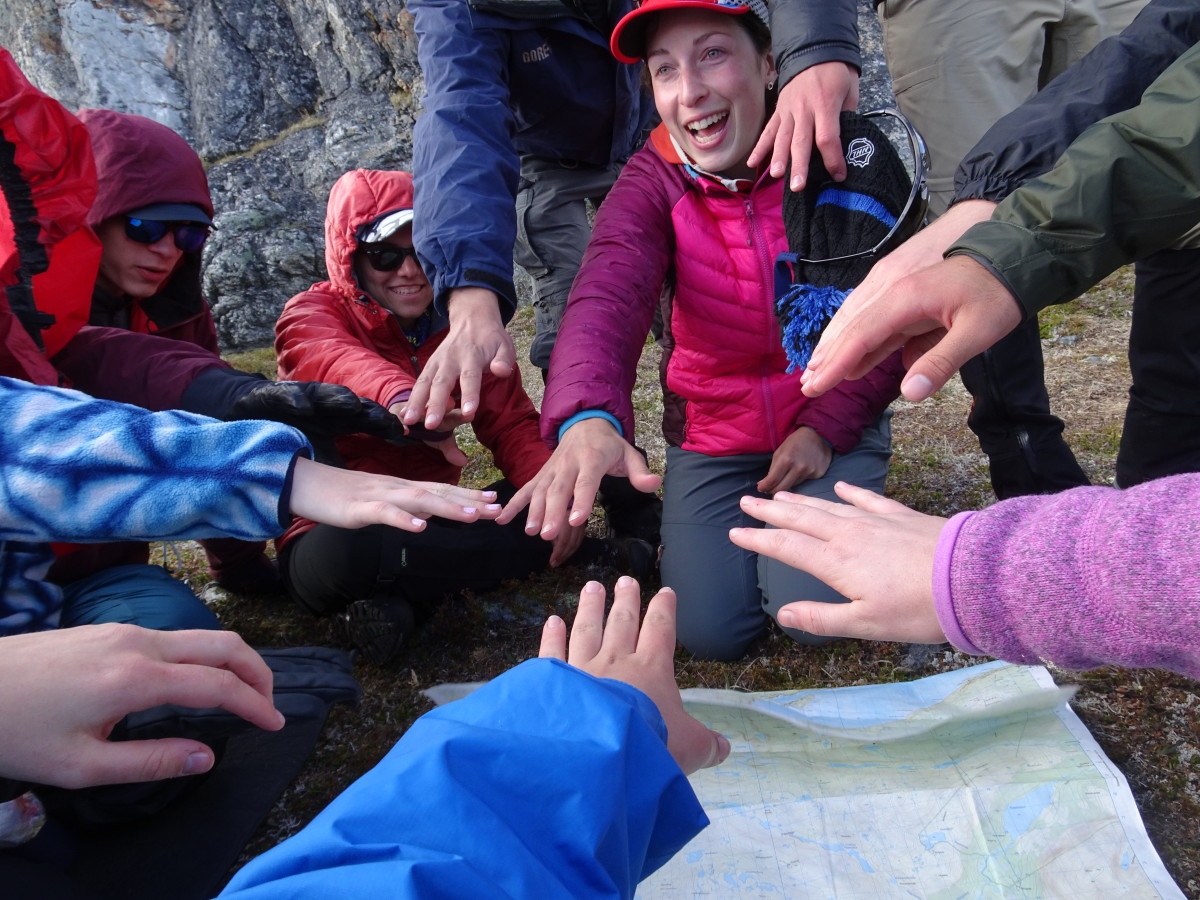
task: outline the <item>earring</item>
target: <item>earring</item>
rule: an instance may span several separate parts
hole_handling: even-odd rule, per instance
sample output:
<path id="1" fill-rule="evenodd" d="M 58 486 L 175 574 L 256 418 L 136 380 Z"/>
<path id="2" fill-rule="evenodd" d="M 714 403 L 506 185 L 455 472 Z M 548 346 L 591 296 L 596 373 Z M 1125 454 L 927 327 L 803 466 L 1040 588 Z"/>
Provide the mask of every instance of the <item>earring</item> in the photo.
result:
<path id="1" fill-rule="evenodd" d="M 768 82 L 766 86 L 767 90 L 771 90 L 774 88 L 775 84 L 775 80 L 773 79 Z"/>

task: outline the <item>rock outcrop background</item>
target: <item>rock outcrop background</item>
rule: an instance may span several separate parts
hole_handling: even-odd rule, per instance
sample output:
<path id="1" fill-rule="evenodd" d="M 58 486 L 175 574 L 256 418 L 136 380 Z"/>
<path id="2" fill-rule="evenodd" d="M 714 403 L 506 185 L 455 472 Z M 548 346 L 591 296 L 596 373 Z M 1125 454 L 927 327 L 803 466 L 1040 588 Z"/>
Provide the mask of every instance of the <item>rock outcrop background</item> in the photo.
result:
<path id="1" fill-rule="evenodd" d="M 19 0 L 0 5 L 0 44 L 8 48 L 33 83 L 71 108 L 107 107 L 150 117 L 179 131 L 205 160 L 217 210 L 217 228 L 205 252 L 204 287 L 213 309 L 223 348 L 234 349 L 270 344 L 274 322 L 286 298 L 323 277 L 323 212 L 328 189 L 349 168 L 410 168 L 412 157 L 412 130 L 423 90 L 412 19 L 401 0 L 64 0 Z M 866 60 L 862 103 L 865 109 L 891 94 L 879 53 L 878 26 L 870 0 L 861 0 L 860 28 Z"/>

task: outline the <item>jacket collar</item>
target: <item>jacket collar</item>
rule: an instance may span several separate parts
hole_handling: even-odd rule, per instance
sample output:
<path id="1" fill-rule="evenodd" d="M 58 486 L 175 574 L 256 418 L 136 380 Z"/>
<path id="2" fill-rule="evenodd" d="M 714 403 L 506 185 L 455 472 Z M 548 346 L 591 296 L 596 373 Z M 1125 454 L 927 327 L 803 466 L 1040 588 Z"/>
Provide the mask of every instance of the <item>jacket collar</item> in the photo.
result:
<path id="1" fill-rule="evenodd" d="M 651 132 L 650 140 L 654 148 L 667 162 L 683 166 L 690 176 L 699 181 L 704 181 L 717 184 L 734 194 L 749 193 L 761 177 L 761 173 L 758 179 L 729 179 L 701 168 L 688 158 L 664 124 L 660 124 Z"/>

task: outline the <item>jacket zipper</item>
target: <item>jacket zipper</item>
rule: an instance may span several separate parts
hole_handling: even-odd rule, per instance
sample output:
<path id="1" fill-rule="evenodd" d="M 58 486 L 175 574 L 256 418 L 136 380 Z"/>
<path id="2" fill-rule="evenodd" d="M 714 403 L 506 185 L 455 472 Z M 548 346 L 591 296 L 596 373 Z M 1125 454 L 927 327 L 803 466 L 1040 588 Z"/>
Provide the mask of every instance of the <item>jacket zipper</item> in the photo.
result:
<path id="1" fill-rule="evenodd" d="M 765 285 L 772 285 L 771 270 L 771 263 L 766 253 L 766 240 L 755 214 L 753 202 L 753 193 L 743 201 L 749 228 L 748 245 L 754 248 L 760 263 L 761 290 Z M 770 365 L 768 361 L 773 345 L 768 344 L 760 370 L 760 393 L 767 421 L 769 443 L 774 444 L 777 433 L 777 418 L 772 394 L 769 388 Z M 778 325 L 773 313 L 773 298 L 768 307 L 768 341 L 773 340 L 779 344 Z"/>

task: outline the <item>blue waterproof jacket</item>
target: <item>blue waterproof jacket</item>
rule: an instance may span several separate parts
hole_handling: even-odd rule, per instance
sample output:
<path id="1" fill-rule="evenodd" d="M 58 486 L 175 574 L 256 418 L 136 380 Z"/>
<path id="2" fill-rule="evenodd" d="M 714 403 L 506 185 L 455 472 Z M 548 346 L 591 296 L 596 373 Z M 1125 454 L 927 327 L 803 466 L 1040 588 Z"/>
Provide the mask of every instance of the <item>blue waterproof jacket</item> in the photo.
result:
<path id="1" fill-rule="evenodd" d="M 640 89 L 641 66 L 618 63 L 609 52 L 608 37 L 615 22 L 634 7 L 632 0 L 606 0 L 595 13 L 608 19 L 603 32 L 571 7 L 548 0 L 410 0 L 426 92 L 414 130 L 414 241 L 441 312 L 449 290 L 466 286 L 484 287 L 502 297 L 506 319 L 516 309 L 512 273 L 520 157 L 542 157 L 572 165 L 603 166 L 622 163 L 632 155 L 656 117 L 651 96 Z M 782 83 L 816 63 L 839 61 L 859 67 L 855 0 L 771 0 L 770 9 L 773 44 Z"/>
<path id="2" fill-rule="evenodd" d="M 664 724 L 654 704 L 641 692 L 621 682 L 597 678 L 556 660 L 532 660 L 513 669 L 468 696 L 423 715 L 375 768 L 354 783 L 299 834 L 249 863 L 234 878 L 220 897 L 239 900 L 324 897 L 383 898 L 574 898 L 631 898 L 638 882 L 662 865 L 709 822 L 685 777 L 666 749 Z"/>

